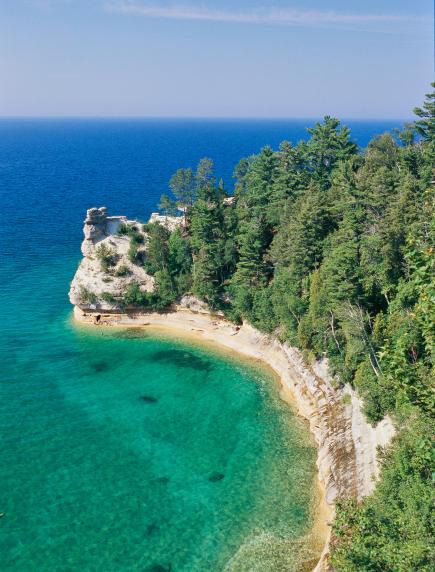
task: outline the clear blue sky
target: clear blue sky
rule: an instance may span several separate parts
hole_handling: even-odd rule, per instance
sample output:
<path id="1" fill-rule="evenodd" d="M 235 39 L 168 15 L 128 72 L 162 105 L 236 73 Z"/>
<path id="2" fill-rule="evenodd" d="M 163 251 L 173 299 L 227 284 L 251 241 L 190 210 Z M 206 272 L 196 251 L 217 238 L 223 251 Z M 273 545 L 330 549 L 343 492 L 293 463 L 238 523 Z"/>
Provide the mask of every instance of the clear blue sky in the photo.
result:
<path id="1" fill-rule="evenodd" d="M 0 116 L 184 116 L 229 117 L 318 117 L 329 113 L 342 118 L 408 118 L 414 106 L 421 103 L 433 76 L 433 0 L 74 0 L 0 0 Z"/>

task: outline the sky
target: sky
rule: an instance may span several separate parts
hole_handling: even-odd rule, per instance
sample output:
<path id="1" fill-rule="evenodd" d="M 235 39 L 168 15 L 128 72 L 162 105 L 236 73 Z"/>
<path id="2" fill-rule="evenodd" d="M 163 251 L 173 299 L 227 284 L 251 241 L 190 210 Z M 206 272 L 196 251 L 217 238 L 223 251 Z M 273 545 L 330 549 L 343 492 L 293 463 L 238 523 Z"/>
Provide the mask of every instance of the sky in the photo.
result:
<path id="1" fill-rule="evenodd" d="M 328 114 L 343 118 L 410 118 L 415 105 L 421 104 L 434 75 L 433 20 L 433 0 L 72 0 L 0 0 L 0 116 L 92 116 L 203 117 L 316 118 Z"/>

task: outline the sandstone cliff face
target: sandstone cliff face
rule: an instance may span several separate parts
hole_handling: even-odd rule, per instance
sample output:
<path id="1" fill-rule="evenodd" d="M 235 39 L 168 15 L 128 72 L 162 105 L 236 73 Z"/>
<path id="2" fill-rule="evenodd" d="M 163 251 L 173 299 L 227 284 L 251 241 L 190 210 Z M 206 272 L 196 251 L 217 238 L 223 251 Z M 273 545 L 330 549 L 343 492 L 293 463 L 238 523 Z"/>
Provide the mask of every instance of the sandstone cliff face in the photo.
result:
<path id="1" fill-rule="evenodd" d="M 147 236 L 143 231 L 141 224 L 124 216 L 108 216 L 106 207 L 88 209 L 84 224 L 84 239 L 81 246 L 81 250 L 84 257 L 79 266 L 70 287 L 69 298 L 72 304 L 84 310 L 113 311 L 123 308 L 122 299 L 129 285 L 133 283 L 139 284 L 142 291 L 149 292 L 154 289 L 154 278 L 145 271 L 142 263 L 135 263 L 131 261 L 128 255 L 130 244 L 130 236 L 117 234 L 121 225 L 127 225 L 135 228 L 143 238 L 143 243 L 138 245 L 138 253 L 146 258 Z M 165 225 L 171 230 L 181 223 L 181 217 L 161 217 L 157 221 L 154 216 L 150 221 Z M 101 259 L 102 251 L 110 258 L 110 267 L 105 267 Z"/>

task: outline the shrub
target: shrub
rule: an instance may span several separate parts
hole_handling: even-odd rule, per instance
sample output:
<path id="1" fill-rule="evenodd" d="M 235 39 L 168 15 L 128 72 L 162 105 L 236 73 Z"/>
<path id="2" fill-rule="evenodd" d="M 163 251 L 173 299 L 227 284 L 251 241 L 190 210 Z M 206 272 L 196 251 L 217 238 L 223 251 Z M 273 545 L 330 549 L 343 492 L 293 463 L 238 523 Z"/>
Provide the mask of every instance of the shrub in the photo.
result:
<path id="1" fill-rule="evenodd" d="M 84 286 L 80 286 L 80 300 L 82 303 L 89 304 L 94 304 L 96 303 L 98 298 L 97 298 L 96 294 L 92 292 L 85 287 Z"/>
<path id="2" fill-rule="evenodd" d="M 117 234 L 124 236 L 129 236 L 131 240 L 137 244 L 142 244 L 144 241 L 144 237 L 139 230 L 137 226 L 133 225 L 129 225 L 124 223 L 118 228 Z"/>
<path id="3" fill-rule="evenodd" d="M 97 247 L 96 252 L 97 259 L 100 261 L 101 269 L 103 272 L 107 272 L 112 265 L 116 264 L 117 258 L 115 252 L 109 247 L 104 243 Z"/>
<path id="4" fill-rule="evenodd" d="M 136 244 L 143 244 L 144 240 L 144 238 L 142 234 L 136 231 L 131 233 L 130 234 L 130 241 Z"/>
<path id="5" fill-rule="evenodd" d="M 128 285 L 128 286 L 124 296 L 124 303 L 128 305 L 145 306 L 149 305 L 149 296 L 147 292 L 142 292 L 138 283 L 132 283 Z"/>
<path id="6" fill-rule="evenodd" d="M 112 294 L 108 292 L 103 292 L 100 297 L 104 301 L 111 304 L 116 304 L 117 301 L 115 296 Z"/>
<path id="7" fill-rule="evenodd" d="M 128 224 L 122 223 L 119 227 L 117 231 L 117 234 L 120 235 L 127 235 L 129 234 L 129 230 L 130 228 Z"/>
<path id="8" fill-rule="evenodd" d="M 123 277 L 131 274 L 131 272 L 129 268 L 125 265 L 121 265 L 116 269 L 115 274 L 116 277 Z"/>
<path id="9" fill-rule="evenodd" d="M 131 241 L 129 247 L 127 255 L 130 262 L 135 263 L 138 261 L 138 245 L 135 243 Z"/>

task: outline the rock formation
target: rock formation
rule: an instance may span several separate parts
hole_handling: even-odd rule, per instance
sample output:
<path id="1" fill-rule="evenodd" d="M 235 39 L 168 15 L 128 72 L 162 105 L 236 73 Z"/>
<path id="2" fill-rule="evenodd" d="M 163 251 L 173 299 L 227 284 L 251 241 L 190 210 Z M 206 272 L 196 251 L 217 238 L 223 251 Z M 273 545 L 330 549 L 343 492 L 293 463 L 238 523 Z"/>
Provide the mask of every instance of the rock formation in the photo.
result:
<path id="1" fill-rule="evenodd" d="M 81 250 L 84 257 L 77 270 L 71 285 L 69 296 L 71 303 L 83 310 L 114 311 L 124 308 L 123 297 L 129 285 L 134 283 L 139 285 L 141 291 L 146 292 L 152 291 L 154 287 L 154 278 L 147 273 L 143 266 L 143 261 L 146 257 L 147 237 L 142 224 L 135 220 L 130 220 L 125 216 L 108 216 L 106 207 L 88 209 L 83 229 L 84 239 L 81 246 Z M 143 240 L 137 244 L 138 262 L 132 261 L 129 251 L 131 240 L 129 234 L 119 234 L 121 226 L 131 229 Z M 171 230 L 181 223 L 183 217 L 156 217 L 154 213 L 149 222 L 155 222 L 165 225 Z"/>
<path id="2" fill-rule="evenodd" d="M 116 216 L 108 217 L 106 207 L 88 209 L 83 230 L 85 236 L 81 249 L 84 256 L 92 256 L 95 252 L 96 245 L 107 237 L 116 233 L 120 225 L 128 222 L 126 216 Z"/>

